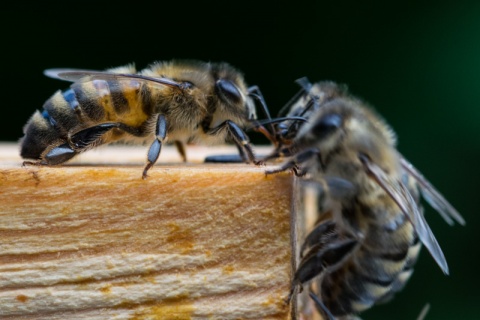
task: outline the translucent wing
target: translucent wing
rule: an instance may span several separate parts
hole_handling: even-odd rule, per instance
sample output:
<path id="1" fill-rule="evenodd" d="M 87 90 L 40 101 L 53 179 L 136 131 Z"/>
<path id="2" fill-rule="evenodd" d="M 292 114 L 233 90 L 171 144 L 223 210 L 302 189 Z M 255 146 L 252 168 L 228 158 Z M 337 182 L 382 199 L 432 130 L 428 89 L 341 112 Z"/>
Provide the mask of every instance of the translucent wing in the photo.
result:
<path id="1" fill-rule="evenodd" d="M 405 159 L 406 158 L 401 157 L 400 161 L 402 166 L 416 181 L 424 198 L 444 219 L 449 225 L 453 225 L 453 221 L 452 218 L 460 224 L 465 226 L 465 221 L 459 213 L 430 183 L 410 162 Z"/>
<path id="2" fill-rule="evenodd" d="M 177 87 L 175 88 L 183 89 L 182 84 L 167 78 L 155 77 L 151 77 L 138 74 L 133 74 L 117 73 L 105 71 L 86 70 L 76 69 L 48 69 L 44 71 L 45 75 L 51 78 L 68 81 L 75 82 L 87 82 L 95 80 L 126 80 L 131 79 L 143 81 L 146 81 L 164 86 Z"/>
<path id="3" fill-rule="evenodd" d="M 361 156 L 360 158 L 370 177 L 392 198 L 414 227 L 417 234 L 422 242 L 445 274 L 449 272 L 447 263 L 444 255 L 438 243 L 426 221 L 423 215 L 420 211 L 414 199 L 405 185 L 400 181 L 389 177 L 381 168 L 364 156 Z"/>

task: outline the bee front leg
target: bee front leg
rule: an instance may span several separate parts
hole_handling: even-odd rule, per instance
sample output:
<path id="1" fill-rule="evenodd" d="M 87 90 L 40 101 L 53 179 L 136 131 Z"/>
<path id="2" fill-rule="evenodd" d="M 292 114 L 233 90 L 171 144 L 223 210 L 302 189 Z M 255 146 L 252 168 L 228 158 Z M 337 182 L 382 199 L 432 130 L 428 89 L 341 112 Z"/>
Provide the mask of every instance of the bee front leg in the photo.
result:
<path id="1" fill-rule="evenodd" d="M 315 148 L 310 148 L 312 149 L 307 149 L 301 152 L 296 154 L 293 158 L 285 163 L 279 168 L 265 171 L 265 175 L 273 174 L 290 170 L 294 171 L 296 176 L 304 176 L 308 171 L 301 169 L 301 165 L 315 157 L 319 157 L 319 150 Z"/>
<path id="2" fill-rule="evenodd" d="M 160 153 L 163 142 L 165 140 L 167 131 L 167 121 L 164 115 L 160 114 L 157 119 L 155 132 L 156 136 L 155 140 L 154 140 L 149 149 L 147 157 L 147 164 L 144 169 L 142 177 L 143 179 L 147 179 L 147 172 L 155 163 L 158 159 Z"/>
<path id="3" fill-rule="evenodd" d="M 239 150 L 241 150 L 240 155 L 245 162 L 248 163 L 252 162 L 257 165 L 263 164 L 263 161 L 257 161 L 255 157 L 248 137 L 242 129 L 236 124 L 229 120 L 227 120 L 221 124 L 213 129 L 209 130 L 208 134 L 217 134 L 221 130 L 225 128 L 227 129 L 233 139 Z"/>

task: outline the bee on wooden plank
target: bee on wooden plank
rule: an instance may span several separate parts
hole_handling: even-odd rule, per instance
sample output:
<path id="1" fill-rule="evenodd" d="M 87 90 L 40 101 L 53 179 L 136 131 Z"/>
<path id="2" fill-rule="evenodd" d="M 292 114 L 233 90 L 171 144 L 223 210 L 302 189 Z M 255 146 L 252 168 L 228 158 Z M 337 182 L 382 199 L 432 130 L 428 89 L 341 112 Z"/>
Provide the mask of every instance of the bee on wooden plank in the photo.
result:
<path id="1" fill-rule="evenodd" d="M 269 116 L 259 89 L 255 86 L 248 88 L 242 74 L 228 63 L 211 63 L 196 61 L 172 61 L 170 62 L 156 62 L 138 73 L 133 65 L 100 71 L 67 69 L 46 69 L 45 74 L 50 77 L 73 82 L 69 89 L 57 92 L 45 102 L 42 111 L 35 112 L 24 128 L 24 136 L 21 141 L 20 155 L 25 159 L 33 159 L 24 164 L 47 165 L 56 165 L 64 163 L 78 154 L 101 145 L 122 141 L 130 141 L 150 144 L 146 165 L 143 172 L 143 178 L 147 178 L 147 172 L 157 160 L 160 154 L 162 145 L 168 141 L 173 142 L 186 162 L 185 143 L 212 145 L 233 141 L 238 147 L 241 156 L 244 161 L 257 163 L 248 137 L 243 129 L 257 118 L 255 101 L 261 105 L 265 114 Z"/>
<path id="2" fill-rule="evenodd" d="M 450 224 L 457 222 L 464 226 L 464 219 L 415 167 L 398 152 L 395 134 L 385 121 L 361 100 L 349 94 L 345 87 L 331 82 L 322 82 L 311 84 L 305 79 L 301 79 L 302 90 L 288 106 L 287 116 L 303 116 L 306 121 L 286 120 L 275 125 L 275 129 L 271 136 L 278 146 L 268 158 L 289 157 L 280 167 L 265 172 L 269 174 L 290 170 L 300 177 L 300 210 L 315 215 L 316 225 L 306 237 L 301 250 L 301 260 L 293 280 L 290 299 L 297 289 L 308 282 L 313 281 L 310 294 L 318 310 L 326 319 L 355 319 L 358 314 L 378 303 L 388 301 L 397 292 L 402 289 L 411 275 L 421 246 L 425 246 L 445 274 L 449 272 L 445 257 L 424 216 L 420 202 L 421 196 Z"/>

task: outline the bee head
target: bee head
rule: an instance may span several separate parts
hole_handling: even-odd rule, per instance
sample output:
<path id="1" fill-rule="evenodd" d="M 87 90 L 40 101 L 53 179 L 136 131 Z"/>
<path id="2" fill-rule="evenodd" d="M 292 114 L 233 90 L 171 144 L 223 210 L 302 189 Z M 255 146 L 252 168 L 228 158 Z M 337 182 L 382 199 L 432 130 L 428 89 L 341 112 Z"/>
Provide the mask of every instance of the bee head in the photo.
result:
<path id="1" fill-rule="evenodd" d="M 324 115 L 313 124 L 311 129 L 313 134 L 320 140 L 324 140 L 333 134 L 341 128 L 343 123 L 343 118 L 340 114 L 336 113 L 329 113 Z"/>
<path id="2" fill-rule="evenodd" d="M 326 154 L 335 149 L 341 144 L 345 134 L 345 128 L 346 118 L 345 114 L 334 109 L 329 109 L 325 108 L 320 111 L 315 113 L 309 120 L 307 124 L 301 127 L 296 140 L 295 143 L 301 146 L 301 148 L 307 148 L 314 147 L 319 149 L 322 154 Z"/>
<path id="3" fill-rule="evenodd" d="M 348 153 L 353 152 L 355 153 L 360 152 L 371 156 L 376 159 L 381 152 L 381 150 L 392 144 L 392 140 L 390 136 L 390 131 L 383 121 L 379 118 L 369 109 L 361 105 L 359 101 L 346 98 L 339 98 L 326 103 L 311 116 L 308 124 L 302 127 L 298 135 L 298 144 L 304 147 L 316 147 L 325 156 L 332 152 L 343 150 Z"/>

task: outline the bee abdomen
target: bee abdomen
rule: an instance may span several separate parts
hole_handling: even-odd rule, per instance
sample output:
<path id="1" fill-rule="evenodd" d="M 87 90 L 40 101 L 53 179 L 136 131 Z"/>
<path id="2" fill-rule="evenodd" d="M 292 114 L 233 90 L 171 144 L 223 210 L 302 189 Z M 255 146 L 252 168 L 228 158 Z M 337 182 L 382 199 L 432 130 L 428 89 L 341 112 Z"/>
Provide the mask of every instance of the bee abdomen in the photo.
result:
<path id="1" fill-rule="evenodd" d="M 338 270 L 326 275 L 321 284 L 322 298 L 327 308 L 336 316 L 355 314 L 359 313 L 382 301 L 387 297 L 391 297 L 404 286 L 411 274 L 414 261 L 418 252 L 413 236 L 413 229 L 406 221 L 398 225 L 394 232 L 389 232 L 382 226 L 370 225 L 369 235 L 361 247 L 354 254 L 348 263 Z M 371 237 L 375 238 L 381 242 L 371 248 L 366 244 L 373 244 Z"/>
<path id="2" fill-rule="evenodd" d="M 138 94 L 140 90 L 140 84 L 136 81 L 131 81 L 123 84 L 118 81 L 95 80 L 88 82 L 82 82 L 72 83 L 71 88 L 62 92 L 58 91 L 44 103 L 42 112 L 36 112 L 24 128 L 25 135 L 21 143 L 21 157 L 32 159 L 40 159 L 47 148 L 66 142 L 69 133 L 106 121 L 115 121 L 120 116 L 130 111 L 129 102 L 122 91 L 122 84 L 134 102 L 138 101 Z M 142 96 L 149 102 L 150 96 L 144 93 L 150 93 L 149 90 L 142 90 Z M 151 109 L 151 102 L 147 106 Z"/>
<path id="3" fill-rule="evenodd" d="M 98 123 L 103 121 L 112 120 L 126 113 L 130 110 L 129 102 L 122 91 L 123 89 L 119 81 L 94 80 L 90 82 L 81 82 L 73 83 L 70 89 L 60 92 L 55 93 L 43 106 L 44 110 L 42 114 L 53 126 L 57 127 L 59 131 L 66 131 L 75 128 L 81 124 L 92 123 Z M 138 94 L 140 83 L 133 81 L 127 89 L 129 93 L 133 91 Z"/>
<path id="4" fill-rule="evenodd" d="M 389 301 L 393 298 L 395 294 L 403 289 L 408 281 L 412 275 L 414 270 L 414 266 L 418 258 L 420 250 L 422 246 L 421 242 L 420 242 L 418 236 L 410 247 L 406 258 L 406 262 L 404 267 L 401 273 L 399 273 L 395 280 L 392 284 L 392 288 L 387 294 L 377 301 L 377 303 L 384 303 Z"/>
<path id="5" fill-rule="evenodd" d="M 48 117 L 48 112 L 43 115 L 38 111 L 36 111 L 24 128 L 24 136 L 21 142 L 20 154 L 22 158 L 39 160 L 46 147 L 47 148 L 59 138 L 57 130 L 52 126 Z"/>
<path id="6" fill-rule="evenodd" d="M 369 308 L 376 303 L 380 299 L 390 292 L 399 274 L 404 269 L 406 252 L 390 257 L 380 255 L 376 256 L 371 253 L 365 254 L 361 254 L 347 265 L 331 274 L 326 276 L 322 283 L 322 298 L 326 306 L 333 314 L 338 316 L 347 314 L 358 313 Z"/>
<path id="7" fill-rule="evenodd" d="M 85 117 L 95 122 L 103 120 L 105 116 L 104 110 L 102 105 L 99 101 L 98 97 L 98 93 L 90 92 L 84 89 L 87 85 L 80 83 L 74 83 L 68 91 L 73 93 L 74 100 L 71 105 L 74 108 L 78 108 L 76 113 L 81 113 Z M 78 107 L 74 105 L 78 102 Z M 108 94 L 109 92 L 105 93 Z"/>
<path id="8" fill-rule="evenodd" d="M 66 137 L 66 133 L 72 128 L 78 126 L 79 122 L 78 114 L 80 111 L 80 107 L 73 92 L 70 88 L 69 90 L 62 92 L 58 91 L 48 100 L 45 103 L 43 107 L 44 111 L 42 113 L 45 119 L 49 121 L 52 126 L 56 128 L 62 136 Z"/>
<path id="9" fill-rule="evenodd" d="M 24 129 L 25 135 L 21 144 L 21 156 L 24 158 L 35 159 L 39 159 L 44 151 L 53 144 L 57 144 L 66 140 L 68 131 L 80 125 L 80 120 L 78 114 L 80 109 L 79 104 L 72 89 L 69 89 L 63 92 L 58 91 L 44 103 L 42 112 L 36 112 L 29 121 Z"/>

